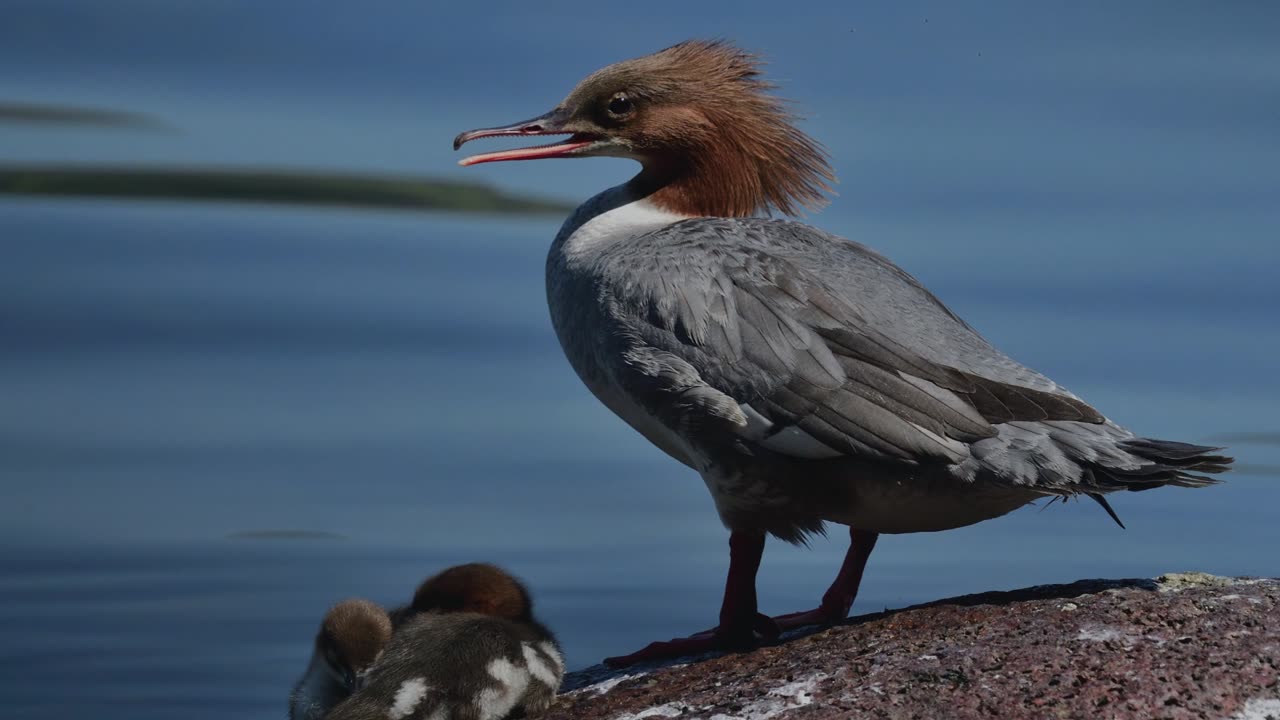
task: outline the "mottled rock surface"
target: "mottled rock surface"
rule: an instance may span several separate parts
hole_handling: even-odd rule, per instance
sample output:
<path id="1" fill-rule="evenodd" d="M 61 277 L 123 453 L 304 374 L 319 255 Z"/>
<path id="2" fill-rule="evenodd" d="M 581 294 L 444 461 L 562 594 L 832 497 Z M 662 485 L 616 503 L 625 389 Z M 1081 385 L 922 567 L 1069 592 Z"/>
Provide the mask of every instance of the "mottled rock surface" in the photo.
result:
<path id="1" fill-rule="evenodd" d="M 1092 581 L 962 597 L 902 610 L 857 617 L 842 625 L 741 654 L 704 657 L 679 665 L 612 672 L 598 666 L 569 676 L 564 693 L 546 717 L 553 720 L 668 718 L 735 720 L 846 718 L 940 719 L 989 718 L 1228 718 L 1235 720 L 1280 720 L 1280 580 L 1236 579 L 1187 572 L 1151 580 Z"/>

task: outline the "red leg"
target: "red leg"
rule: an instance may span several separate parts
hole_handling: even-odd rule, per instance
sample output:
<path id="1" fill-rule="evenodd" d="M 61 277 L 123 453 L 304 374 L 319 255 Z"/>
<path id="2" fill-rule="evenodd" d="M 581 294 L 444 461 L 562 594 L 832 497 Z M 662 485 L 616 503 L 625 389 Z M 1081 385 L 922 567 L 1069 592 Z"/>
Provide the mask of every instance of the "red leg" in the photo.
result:
<path id="1" fill-rule="evenodd" d="M 685 638 L 653 643 L 639 651 L 625 656 L 606 658 L 605 663 L 614 667 L 703 653 L 711 651 L 750 646 L 756 641 L 757 632 L 768 638 L 776 637 L 777 630 L 769 619 L 758 614 L 755 582 L 765 544 L 765 534 L 756 532 L 734 531 L 730 537 L 730 564 L 720 616 L 720 626 Z"/>
<path id="2" fill-rule="evenodd" d="M 724 595 L 719 617 L 719 629 L 720 633 L 744 630 L 749 634 L 757 613 L 756 577 L 760 566 L 765 545 L 765 535 L 761 533 L 741 532 L 732 532 L 730 538 L 730 566 L 727 574 Z"/>
<path id="3" fill-rule="evenodd" d="M 837 577 L 824 595 L 820 606 L 813 610 L 780 616 L 773 618 L 780 630 L 789 630 L 810 625 L 820 625 L 840 622 L 846 618 L 856 597 L 867 561 L 876 543 L 879 534 L 850 528 L 850 545 Z"/>

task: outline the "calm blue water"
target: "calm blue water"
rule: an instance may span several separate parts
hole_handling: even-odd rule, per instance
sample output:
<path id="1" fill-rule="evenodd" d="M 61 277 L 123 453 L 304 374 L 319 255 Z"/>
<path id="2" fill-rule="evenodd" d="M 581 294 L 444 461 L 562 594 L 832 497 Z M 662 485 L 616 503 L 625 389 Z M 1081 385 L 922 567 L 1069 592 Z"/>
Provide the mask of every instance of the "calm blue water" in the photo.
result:
<path id="1" fill-rule="evenodd" d="M 535 163 L 456 170 L 448 142 L 458 130 L 537 115 L 593 67 L 695 35 L 729 36 L 762 51 L 842 170 L 841 196 L 813 222 L 883 249 L 1012 355 L 1056 378 L 1119 421 L 1155 437 L 1230 443 L 1240 465 L 1223 487 L 1114 497 L 1125 532 L 1089 502 L 1035 509 L 943 535 L 886 537 L 873 557 L 857 611 L 1034 583 L 1194 569 L 1226 574 L 1277 574 L 1280 454 L 1276 357 L 1280 355 L 1280 176 L 1278 12 L 1269 6 L 1079 5 L 1052 15 L 1015 5 L 978 12 L 929 6 L 864 9 L 747 7 L 729 15 L 683 4 L 676 23 L 662 2 L 642 13 L 516 5 L 481 14 L 424 3 L 305 3 L 9 0 L 0 33 L 0 101 L 82 103 L 151 113 L 168 127 L 164 131 L 0 125 L 0 161 L 202 163 L 427 172 L 579 199 L 628 175 L 624 162 Z M 187 203 L 0 199 L 0 706 L 5 718 L 279 718 L 322 611 L 350 594 L 396 603 L 425 575 L 457 561 L 499 561 L 525 578 L 575 666 L 711 624 L 718 604 L 726 541 L 701 482 L 598 407 L 565 364 L 545 316 L 541 263 L 558 221 Z M 811 607 L 835 571 L 844 546 L 824 541 L 807 550 L 771 545 L 759 584 L 766 611 Z M 295 539 L 263 539 L 270 529 L 313 533 Z"/>

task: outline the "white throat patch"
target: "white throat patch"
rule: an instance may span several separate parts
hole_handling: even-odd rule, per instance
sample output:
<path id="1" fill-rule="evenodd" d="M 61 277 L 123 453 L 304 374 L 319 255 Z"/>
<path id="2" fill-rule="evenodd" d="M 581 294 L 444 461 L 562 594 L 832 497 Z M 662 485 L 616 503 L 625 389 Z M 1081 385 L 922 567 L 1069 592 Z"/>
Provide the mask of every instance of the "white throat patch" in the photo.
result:
<path id="1" fill-rule="evenodd" d="M 609 243 L 661 228 L 689 218 L 662 210 L 644 198 L 631 201 L 624 185 L 603 192 L 584 203 L 566 221 L 560 232 L 570 234 L 563 240 L 562 251 L 566 257 L 572 258 Z"/>

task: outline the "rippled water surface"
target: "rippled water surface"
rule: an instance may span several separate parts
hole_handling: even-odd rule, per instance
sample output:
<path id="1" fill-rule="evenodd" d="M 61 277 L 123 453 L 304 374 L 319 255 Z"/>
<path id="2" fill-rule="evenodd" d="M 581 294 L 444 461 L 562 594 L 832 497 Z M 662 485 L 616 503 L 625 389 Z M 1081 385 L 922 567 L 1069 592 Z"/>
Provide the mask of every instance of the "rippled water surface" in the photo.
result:
<path id="1" fill-rule="evenodd" d="M 518 5 L 484 18 L 427 4 L 254 3 L 46 2 L 16 2 L 0 32 L 0 99 L 119 107 L 160 117 L 168 131 L 0 124 L 0 162 L 252 164 L 428 172 L 578 200 L 630 172 L 621 162 L 537 163 L 455 172 L 447 141 L 460 129 L 529 117 L 549 107 L 588 69 L 692 35 L 726 35 L 763 50 L 842 170 L 841 196 L 812 222 L 879 248 L 916 275 L 995 343 L 1145 435 L 1230 445 L 1240 464 L 1222 487 L 1112 496 L 1127 532 L 1089 502 L 1030 509 L 948 534 L 886 537 L 875 552 L 857 612 L 970 592 L 1102 576 L 1145 576 L 1187 568 L 1225 574 L 1276 574 L 1280 388 L 1275 379 L 1280 346 L 1280 155 L 1274 142 L 1275 13 L 1115 12 L 1082 4 L 1065 17 L 1038 16 L 1016 4 L 984 18 L 939 8 L 853 12 L 834 5 L 780 17 L 765 5 L 728 16 L 690 10 L 680 28 L 648 18 L 579 17 L 570 27 Z M 280 718 L 322 610 L 350 594 L 396 603 L 424 576 L 448 564 L 478 559 L 503 563 L 527 580 L 574 667 L 712 623 L 727 559 L 725 537 L 699 479 L 648 445 L 589 397 L 563 359 L 546 317 L 541 265 L 559 221 L 224 204 L 9 198 L 0 199 L 0 699 L 5 718 Z M 765 611 L 810 607 L 833 575 L 844 546 L 820 539 L 810 550 L 770 545 L 759 585 Z"/>

